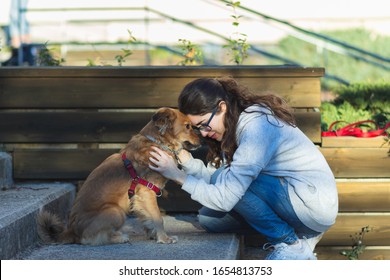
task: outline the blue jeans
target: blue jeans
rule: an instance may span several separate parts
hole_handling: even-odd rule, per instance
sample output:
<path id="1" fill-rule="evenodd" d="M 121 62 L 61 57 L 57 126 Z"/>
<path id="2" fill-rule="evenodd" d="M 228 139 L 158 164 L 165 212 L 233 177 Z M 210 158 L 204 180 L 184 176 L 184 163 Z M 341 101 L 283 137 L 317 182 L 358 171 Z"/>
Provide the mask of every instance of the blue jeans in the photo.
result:
<path id="1" fill-rule="evenodd" d="M 299 220 L 294 211 L 289 198 L 287 183 L 285 179 L 261 174 L 252 183 L 244 195 L 241 199 L 230 212 L 221 212 L 210 209 L 206 207 L 201 208 L 199 212 L 199 221 L 203 228 L 210 232 L 231 232 L 243 234 L 250 233 L 261 233 L 272 244 L 276 244 L 282 242 L 289 244 L 293 243 L 304 236 L 308 238 L 314 237 L 321 234 L 307 227 Z M 221 170 L 217 170 L 212 176 L 211 181 L 213 184 Z"/>

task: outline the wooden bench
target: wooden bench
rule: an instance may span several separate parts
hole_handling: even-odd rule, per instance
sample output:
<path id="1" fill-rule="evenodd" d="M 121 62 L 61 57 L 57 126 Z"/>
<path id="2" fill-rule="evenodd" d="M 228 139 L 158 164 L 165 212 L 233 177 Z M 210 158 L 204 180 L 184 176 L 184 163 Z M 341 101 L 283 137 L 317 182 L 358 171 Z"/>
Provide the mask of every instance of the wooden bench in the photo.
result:
<path id="1" fill-rule="evenodd" d="M 164 106 L 176 107 L 178 95 L 185 84 L 199 77 L 211 77 L 232 76 L 258 94 L 275 93 L 284 97 L 295 110 L 298 126 L 319 148 L 328 161 L 337 179 L 340 196 L 340 213 L 336 224 L 321 241 L 322 248 L 330 249 L 351 244 L 350 235 L 367 225 L 374 227 L 374 231 L 366 236 L 367 246 L 390 246 L 390 183 L 389 159 L 385 149 L 378 147 L 379 140 L 374 144 L 354 144 L 354 139 L 321 139 L 321 115 L 319 109 L 321 102 L 320 80 L 324 73 L 324 68 L 308 68 L 284 66 L 269 67 L 249 66 L 224 66 L 220 67 L 114 67 L 0 68 L 0 149 L 11 154 L 13 159 L 14 180 L 60 180 L 76 182 L 81 181 L 107 156 L 117 151 L 148 122 L 155 109 Z M 189 195 L 170 181 L 159 203 L 162 210 L 170 212 L 194 212 L 201 206 L 190 199 Z M 202 149 L 194 155 L 203 156 Z M 375 181 L 378 176 L 385 181 Z"/>

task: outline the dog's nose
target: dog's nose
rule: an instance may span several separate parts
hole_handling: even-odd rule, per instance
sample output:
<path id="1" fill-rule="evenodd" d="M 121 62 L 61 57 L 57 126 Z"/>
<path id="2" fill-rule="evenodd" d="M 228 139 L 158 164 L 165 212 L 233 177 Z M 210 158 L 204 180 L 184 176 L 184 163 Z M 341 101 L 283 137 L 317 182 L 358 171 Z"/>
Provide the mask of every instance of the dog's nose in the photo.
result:
<path id="1" fill-rule="evenodd" d="M 199 148 L 200 147 L 201 147 L 200 141 L 199 143 L 195 143 L 195 144 L 188 141 L 185 141 L 184 143 L 185 149 L 190 150 L 195 150 Z"/>

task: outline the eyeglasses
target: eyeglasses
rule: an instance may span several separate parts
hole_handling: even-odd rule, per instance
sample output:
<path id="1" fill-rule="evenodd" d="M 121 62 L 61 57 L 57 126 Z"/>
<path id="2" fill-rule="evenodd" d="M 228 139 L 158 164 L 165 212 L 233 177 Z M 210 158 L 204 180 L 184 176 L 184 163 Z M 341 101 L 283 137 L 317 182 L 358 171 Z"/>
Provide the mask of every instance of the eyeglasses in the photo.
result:
<path id="1" fill-rule="evenodd" d="M 208 121 L 205 123 L 199 125 L 198 127 L 194 126 L 193 125 L 193 129 L 197 130 L 201 132 L 209 132 L 213 129 L 209 126 L 210 123 L 217 111 L 218 107 L 216 107 L 212 112 L 210 117 Z"/>

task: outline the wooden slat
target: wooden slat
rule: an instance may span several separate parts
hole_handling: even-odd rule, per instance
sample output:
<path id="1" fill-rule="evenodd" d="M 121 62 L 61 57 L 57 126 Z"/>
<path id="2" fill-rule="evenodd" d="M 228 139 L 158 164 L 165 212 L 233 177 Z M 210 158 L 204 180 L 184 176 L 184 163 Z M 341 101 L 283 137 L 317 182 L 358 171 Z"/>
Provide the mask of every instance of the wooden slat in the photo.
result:
<path id="1" fill-rule="evenodd" d="M 387 147 L 383 145 L 386 143 L 385 142 L 385 138 L 381 136 L 377 137 L 369 138 L 363 138 L 347 136 L 345 137 L 322 137 L 322 147 L 325 148 L 345 147 L 354 148 L 374 148 Z"/>
<path id="2" fill-rule="evenodd" d="M 339 196 L 339 211 L 346 212 L 345 211 L 356 212 L 360 211 L 365 212 L 373 211 L 371 212 L 378 212 L 385 211 L 390 212 L 390 180 L 382 181 L 358 180 L 351 181 L 338 181 L 337 185 Z"/>
<path id="3" fill-rule="evenodd" d="M 320 150 L 325 157 L 331 168 L 336 178 L 390 178 L 390 158 L 388 155 L 388 148 L 350 148 L 346 147 L 342 148 L 320 148 Z"/>
<path id="4" fill-rule="evenodd" d="M 106 158 L 110 155 L 119 151 L 121 149 L 16 149 L 12 152 L 13 158 L 14 179 L 45 180 L 84 180 L 94 168 L 95 168 Z M 206 149 L 203 147 L 191 153 L 195 158 L 205 158 Z"/>
<path id="5" fill-rule="evenodd" d="M 226 65 L 222 66 L 204 66 L 194 67 L 172 66 L 161 66 L 119 67 L 39 67 L 35 68 L 27 67 L 0 67 L 0 77 L 81 77 L 91 76 L 94 77 L 171 77 L 204 77 L 227 76 L 268 77 L 312 77 L 319 78 L 324 77 L 325 69 L 320 67 L 300 67 L 283 65 L 277 66 L 231 66 Z"/>
<path id="6" fill-rule="evenodd" d="M 193 78 L 179 78 L 70 78 L 14 78 L 0 79 L 0 108 L 127 108 L 154 108 L 166 106 L 176 107 L 178 95 L 186 84 L 193 80 Z M 249 86 L 252 91 L 260 94 L 273 93 L 284 97 L 292 107 L 301 108 L 308 108 L 319 107 L 320 103 L 319 86 L 320 80 L 295 78 L 239 78 L 238 80 L 245 85 Z"/>
<path id="7" fill-rule="evenodd" d="M 296 112 L 295 115 L 297 123 L 298 128 L 301 129 L 310 140 L 315 143 L 321 143 L 321 116 L 320 112 Z"/>
<path id="8" fill-rule="evenodd" d="M 364 243 L 371 246 L 390 246 L 390 212 L 386 212 L 382 213 L 339 213 L 335 224 L 324 235 L 323 239 L 320 241 L 319 245 L 332 246 L 344 246 L 352 244 L 352 241 L 350 235 L 354 235 L 355 233 L 360 232 L 361 228 L 368 226 L 374 230 L 365 234 Z"/>
<path id="9" fill-rule="evenodd" d="M 13 153 L 13 163 L 14 179 L 21 179 L 44 180 L 56 180 L 85 179 L 92 170 L 96 167 L 106 158 L 110 155 L 119 151 L 112 149 L 103 149 L 99 150 L 95 149 L 63 149 L 59 150 L 53 149 L 37 149 L 35 150 L 15 150 Z"/>
<path id="10" fill-rule="evenodd" d="M 133 134 L 137 133 L 150 121 L 153 111 L 111 112 L 85 111 L 69 111 L 63 112 L 0 112 L 0 131 L 4 131 L 0 136 L 0 142 L 8 143 L 74 143 L 91 142 L 108 143 L 122 142 L 127 143 Z"/>
<path id="11" fill-rule="evenodd" d="M 11 68 L 1 67 L 0 72 L 0 108 L 81 108 L 139 108 L 155 108 L 165 106 L 177 106 L 177 96 L 185 85 L 196 78 L 203 77 L 209 77 L 232 76 L 257 94 L 274 93 L 285 97 L 293 108 L 311 108 L 320 106 L 320 78 L 323 74 L 323 69 L 314 68 L 310 71 L 306 68 L 290 69 L 263 67 L 240 67 L 236 68 L 214 67 L 199 68 L 162 67 L 142 68 L 138 67 L 122 68 L 108 68 L 103 67 L 91 68 L 82 67 L 51 68 L 36 69 L 22 68 L 17 71 Z"/>
<path id="12" fill-rule="evenodd" d="M 154 108 L 166 106 L 177 107 L 177 98 L 183 87 L 183 84 L 191 81 L 191 79 L 169 78 L 105 78 L 99 77 L 59 78 L 16 78 L 0 79 L 0 85 L 2 89 L 0 92 L 0 108 L 112 108 Z"/>
<path id="13" fill-rule="evenodd" d="M 390 246 L 390 213 L 386 212 L 384 213 L 356 213 L 352 214 L 344 213 L 339 213 L 336 222 L 324 235 L 318 244 L 320 246 L 352 246 L 353 242 L 350 235 L 355 235 L 355 233 L 359 233 L 363 227 L 368 226 L 373 229 L 364 236 L 364 244 L 368 246 Z M 260 246 L 266 242 L 265 236 L 253 234 L 255 235 L 249 235 L 245 237 L 245 243 L 249 246 Z"/>
<path id="14" fill-rule="evenodd" d="M 297 108 L 318 108 L 321 104 L 321 90 L 320 79 L 306 78 L 301 78 L 297 79 L 296 77 L 272 78 L 262 78 L 237 78 L 238 81 L 246 86 L 254 92 L 263 93 L 271 93 L 279 95 L 286 99 L 290 106 Z"/>
<path id="15" fill-rule="evenodd" d="M 123 110 L 125 111 L 104 112 L 91 110 L 86 111 L 59 111 L 19 112 L 11 111 L 4 112 L 0 111 L 0 142 L 9 143 L 83 143 L 88 142 L 111 143 L 127 143 L 131 136 L 140 131 L 150 120 L 154 110 Z M 320 112 L 298 112 L 296 115 L 298 126 L 313 142 L 319 142 L 321 138 L 320 133 Z"/>

